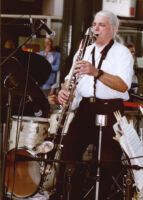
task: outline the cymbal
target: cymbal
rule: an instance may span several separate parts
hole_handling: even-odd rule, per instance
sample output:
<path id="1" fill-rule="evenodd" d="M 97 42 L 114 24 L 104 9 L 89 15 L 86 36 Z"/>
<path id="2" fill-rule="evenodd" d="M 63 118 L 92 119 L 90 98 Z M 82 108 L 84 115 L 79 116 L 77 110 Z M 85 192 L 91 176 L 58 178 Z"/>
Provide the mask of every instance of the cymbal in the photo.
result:
<path id="1" fill-rule="evenodd" d="M 27 116 L 33 116 L 35 112 L 37 112 L 42 109 L 42 116 L 47 117 L 49 112 L 50 107 L 47 99 L 44 93 L 43 92 L 40 88 L 37 82 L 29 73 L 27 76 L 27 72 L 26 69 L 22 67 L 21 63 L 19 62 L 17 58 L 13 57 L 9 59 L 1 66 L 2 76 L 1 77 L 2 89 L 2 109 L 3 121 L 5 122 L 6 120 L 7 106 L 6 107 L 8 100 L 8 91 L 11 91 L 11 114 L 13 115 L 17 115 L 22 114 L 22 110 L 21 103 L 24 103 L 24 112 L 23 114 Z M 24 98 L 25 96 L 25 100 L 24 102 Z"/>
<path id="2" fill-rule="evenodd" d="M 21 64 L 16 57 L 11 57 L 2 67 L 2 94 L 7 94 L 8 89 L 11 89 L 13 95 L 23 96 L 24 94 L 25 89 L 26 85 L 26 81 L 27 81 L 27 85 L 26 94 L 33 96 L 31 97 L 44 98 L 44 94 L 40 88 L 38 84 L 32 77 L 29 73 L 28 76 L 26 71 L 22 66 Z"/>
<path id="3" fill-rule="evenodd" d="M 41 86 L 45 83 L 49 76 L 51 72 L 51 64 L 42 56 L 33 52 L 28 52 L 20 49 L 12 56 L 16 58 L 17 58 L 20 63 L 25 70 L 27 70 L 27 68 L 29 68 L 29 72 L 32 77 L 33 78 L 38 82 L 39 86 Z M 7 57 L 12 53 L 13 49 L 4 49 L 2 52 L 2 56 L 6 56 Z"/>
<path id="4" fill-rule="evenodd" d="M 29 72 L 32 77 L 38 82 L 39 86 L 41 86 L 47 81 L 49 76 L 51 72 L 51 64 L 42 56 L 33 52 L 29 52 L 21 50 L 19 50 L 16 54 L 15 56 L 19 61 L 25 69 L 27 69 L 29 64 Z"/>

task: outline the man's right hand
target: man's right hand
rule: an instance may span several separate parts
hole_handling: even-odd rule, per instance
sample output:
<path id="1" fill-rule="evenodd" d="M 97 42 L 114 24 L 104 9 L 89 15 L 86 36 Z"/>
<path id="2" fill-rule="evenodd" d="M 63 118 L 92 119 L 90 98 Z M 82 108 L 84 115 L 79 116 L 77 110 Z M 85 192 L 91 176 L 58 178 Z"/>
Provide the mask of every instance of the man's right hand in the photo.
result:
<path id="1" fill-rule="evenodd" d="M 58 94 L 58 99 L 59 103 L 63 105 L 64 104 L 67 102 L 69 96 L 69 92 L 67 90 L 63 89 L 61 89 Z"/>

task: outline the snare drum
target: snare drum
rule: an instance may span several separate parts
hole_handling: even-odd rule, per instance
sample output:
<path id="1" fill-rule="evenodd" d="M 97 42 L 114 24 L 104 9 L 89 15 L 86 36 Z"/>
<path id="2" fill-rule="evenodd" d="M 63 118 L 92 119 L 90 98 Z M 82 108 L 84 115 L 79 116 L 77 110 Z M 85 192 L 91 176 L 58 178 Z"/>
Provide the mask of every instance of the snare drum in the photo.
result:
<path id="1" fill-rule="evenodd" d="M 7 157 L 6 169 L 5 184 L 6 187 L 8 192 L 11 193 L 17 197 L 24 197 L 24 198 L 32 195 L 37 191 L 38 187 L 40 184 L 41 179 L 40 170 L 40 166 L 39 162 L 31 160 L 30 159 L 30 157 L 32 159 L 35 157 L 34 152 L 27 150 L 23 148 L 16 149 L 14 149 L 8 152 Z M 26 162 L 24 158 L 18 161 L 18 158 L 22 157 L 20 156 L 24 156 L 28 158 L 30 160 Z M 17 161 L 15 158 L 17 157 L 14 155 L 18 155 Z"/>
<path id="2" fill-rule="evenodd" d="M 18 116 L 13 116 L 11 122 L 10 136 L 9 143 L 9 150 L 13 149 L 17 146 L 18 147 L 27 147 L 28 149 L 32 149 L 36 146 L 42 143 L 47 136 L 48 135 L 49 123 L 49 119 L 47 118 L 35 117 L 31 117 L 23 116 L 21 121 L 21 118 L 18 118 Z M 18 139 L 18 135 L 19 135 L 19 139 Z M 17 139 L 18 141 L 17 143 Z M 19 145 L 16 145 L 17 144 Z"/>

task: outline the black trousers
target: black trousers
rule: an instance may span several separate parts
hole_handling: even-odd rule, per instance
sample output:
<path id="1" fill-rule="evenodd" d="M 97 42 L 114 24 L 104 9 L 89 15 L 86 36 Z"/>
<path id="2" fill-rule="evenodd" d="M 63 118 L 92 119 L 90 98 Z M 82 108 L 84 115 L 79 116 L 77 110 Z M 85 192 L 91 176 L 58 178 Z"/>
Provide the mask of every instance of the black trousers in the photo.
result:
<path id="1" fill-rule="evenodd" d="M 121 149 L 117 141 L 113 140 L 113 136 L 115 136 L 113 129 L 113 125 L 116 121 L 115 117 L 113 112 L 119 110 L 123 115 L 123 103 L 121 99 L 108 100 L 104 100 L 96 99 L 96 103 L 90 102 L 89 98 L 83 98 L 83 100 L 81 101 L 75 117 L 72 122 L 68 134 L 64 138 L 63 142 L 64 146 L 62 153 L 62 160 L 69 161 L 81 161 L 84 152 L 88 144 L 94 144 L 96 148 L 95 155 L 95 161 L 97 161 L 98 150 L 99 132 L 99 128 L 95 122 L 97 114 L 107 115 L 107 126 L 102 128 L 102 141 L 101 158 L 101 162 L 104 164 L 100 166 L 100 190 L 99 194 L 100 196 L 100 200 L 112 199 L 116 200 L 120 199 L 121 200 L 121 196 L 119 194 L 114 196 L 111 192 L 112 185 L 113 181 L 113 177 L 116 178 L 119 174 L 121 170 L 121 160 L 120 162 L 121 154 Z M 71 200 L 79 199 L 77 200 L 83 199 L 84 194 L 83 193 L 82 186 L 83 182 L 82 178 L 77 175 L 80 174 L 81 167 L 79 168 L 77 167 L 78 171 L 76 169 L 72 184 Z M 113 195 L 113 198 L 108 198 L 111 196 Z M 96 173 L 96 166 L 95 171 Z"/>

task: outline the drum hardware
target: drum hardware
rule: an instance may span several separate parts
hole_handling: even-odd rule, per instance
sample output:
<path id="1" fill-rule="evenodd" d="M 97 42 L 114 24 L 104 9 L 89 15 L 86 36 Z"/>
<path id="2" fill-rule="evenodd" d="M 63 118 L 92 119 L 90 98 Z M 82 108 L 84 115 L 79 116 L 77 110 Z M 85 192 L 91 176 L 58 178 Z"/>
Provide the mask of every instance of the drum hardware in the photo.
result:
<path id="1" fill-rule="evenodd" d="M 108 199 L 112 199 L 117 193 L 122 193 L 122 196 L 124 196 L 124 191 L 121 187 L 117 180 L 118 178 L 119 177 L 115 178 L 113 175 L 112 178 L 112 179 L 116 187 L 117 188 L 115 193 L 112 194 L 112 196 L 109 196 Z M 127 200 L 127 199 L 126 198 L 126 200 Z"/>
<path id="2" fill-rule="evenodd" d="M 19 197 L 20 196 L 25 197 L 31 196 L 34 192 L 38 190 L 40 184 L 41 190 L 43 187 L 47 190 L 50 191 L 54 189 L 55 187 L 57 175 L 59 172 L 59 164 L 62 163 L 73 164 L 73 163 L 78 165 L 79 164 L 89 164 L 89 161 L 83 162 L 76 162 L 60 160 L 58 158 L 58 153 L 60 157 L 60 152 L 56 152 L 56 159 L 54 160 L 51 159 L 51 160 L 47 158 L 48 156 L 48 154 L 35 155 L 35 152 L 30 150 L 26 150 L 21 148 L 22 149 L 18 149 L 15 158 L 17 164 L 15 165 L 18 166 L 20 168 L 20 172 L 19 172 L 16 167 L 16 175 L 18 174 L 18 178 L 16 178 L 15 183 L 16 185 L 21 184 L 22 184 L 23 179 L 22 181 L 19 177 L 20 176 L 18 173 L 23 173 L 24 175 L 26 170 L 26 176 L 28 180 L 26 180 L 25 179 L 24 184 L 27 184 L 27 187 L 31 187 L 29 182 L 30 182 L 31 177 L 33 177 L 32 179 L 34 183 L 34 181 L 33 179 L 36 179 L 36 174 L 32 171 L 32 168 L 36 168 L 38 171 L 38 178 L 40 183 L 38 183 L 37 184 L 37 188 L 32 189 L 29 191 L 26 189 L 23 190 L 23 193 L 21 193 L 15 189 L 14 190 L 14 195 Z M 14 150 L 10 150 L 8 154 L 9 154 L 9 157 L 14 156 Z M 9 191 L 11 191 L 9 185 L 8 190 Z M 11 170 L 12 170 L 12 165 L 11 167 L 10 165 Z M 12 171 L 11 171 L 10 175 L 12 174 Z M 31 155 L 33 154 L 34 156 Z M 52 193 L 53 194 L 54 190 Z"/>
<path id="3" fill-rule="evenodd" d="M 8 99 L 6 113 L 6 121 L 5 134 L 4 132 L 5 138 L 3 150 L 3 154 L 2 171 L 3 176 L 2 177 L 2 185 L 1 189 L 2 193 L 2 199 L 6 199 L 4 198 L 5 194 L 5 188 L 6 170 L 6 164 L 8 164 L 8 162 L 7 157 L 10 152 L 7 151 L 10 150 L 8 146 L 10 146 L 8 143 L 10 135 L 10 129 L 11 109 L 11 92 L 13 89 L 17 89 L 12 93 L 14 94 L 23 96 L 22 88 L 25 93 L 25 87 L 26 89 L 25 82 L 25 78 L 28 73 L 27 72 L 29 71 L 24 71 L 24 68 L 21 67 L 20 63 L 13 55 L 18 52 L 21 48 L 25 44 L 32 38 L 34 34 L 38 32 L 42 27 L 41 24 L 34 33 L 32 33 L 30 37 L 21 45 L 15 49 L 12 53 L 1 62 L 0 66 L 3 67 L 3 71 L 2 69 L 3 75 L 4 81 L 4 87 L 1 89 L 3 90 L 2 93 L 3 95 L 3 92 L 7 94 L 8 91 Z M 36 94 L 38 93 L 34 94 L 34 88 L 36 92 L 39 92 L 40 91 L 43 98 L 43 95 L 40 89 L 35 83 L 34 79 L 28 75 L 28 81 L 30 81 L 30 83 L 28 87 L 26 92 L 27 92 L 36 96 L 38 95 Z M 6 70 L 7 68 L 8 72 L 7 74 Z M 48 74 L 49 75 L 50 73 L 50 69 Z M 11 147 L 11 148 L 12 149 L 16 147 Z M 31 88 L 32 88 L 32 92 L 31 93 Z M 39 56 L 35 54 L 37 57 Z M 47 67 L 51 68 L 50 66 Z M 28 58 L 29 60 L 29 55 Z M 10 144 L 11 144 L 11 142 L 9 143 Z M 13 144 L 16 146 L 14 143 Z"/>
<path id="4" fill-rule="evenodd" d="M 8 89 L 8 93 L 7 108 L 6 120 L 6 124 L 4 130 L 5 131 L 4 134 L 3 149 L 3 155 L 2 170 L 2 179 L 1 184 L 2 182 L 1 186 L 2 196 L 1 196 L 3 200 L 5 195 L 6 190 L 5 186 L 6 170 L 7 153 L 8 151 L 8 142 L 6 141 L 9 141 L 10 133 L 10 126 L 11 110 L 11 106 L 12 106 L 11 102 L 12 98 L 11 93 L 12 89 L 6 87 L 5 83 L 4 86 L 4 87 Z"/>
<path id="5" fill-rule="evenodd" d="M 26 146 L 27 148 L 32 150 L 36 146 L 40 145 L 46 138 L 48 134 L 49 123 L 49 119 L 47 118 L 37 117 L 33 117 L 23 116 L 22 119 L 18 118 L 18 116 L 12 116 L 11 121 L 11 125 L 9 143 L 9 150 L 13 149 L 17 146 L 19 148 Z M 21 123 L 19 135 L 19 138 L 18 145 L 16 145 L 17 131 L 17 126 L 19 122 Z"/>
<path id="6" fill-rule="evenodd" d="M 45 174 L 46 164 L 43 160 L 41 163 L 40 170 L 40 174 L 43 175 Z M 48 159 L 47 158 L 47 155 L 45 153 L 44 155 L 44 160 Z"/>
<path id="7" fill-rule="evenodd" d="M 44 142 L 38 146 L 36 148 L 36 152 L 37 154 L 41 153 L 45 153 L 44 154 L 49 152 L 53 150 L 54 146 L 53 142 L 47 141 Z"/>
<path id="8" fill-rule="evenodd" d="M 70 168 L 69 167 L 66 171 L 67 178 L 66 185 L 67 196 L 67 200 L 71 199 L 70 198 L 72 187 L 71 178 L 73 174 L 73 171 L 75 171 Z"/>
<path id="9" fill-rule="evenodd" d="M 56 152 L 57 160 L 48 160 L 47 158 L 48 154 L 43 154 L 36 155 L 35 152 L 27 149 L 22 148 L 18 148 L 17 150 L 13 149 L 8 152 L 7 158 L 6 175 L 5 186 L 10 193 L 15 196 L 19 198 L 20 197 L 24 198 L 32 195 L 38 190 L 42 189 L 44 184 L 44 186 L 47 190 L 52 189 L 55 187 L 56 181 L 56 175 L 58 172 L 58 168 L 60 160 L 58 160 L 58 154 Z M 13 165 L 15 162 L 15 179 L 11 177 L 13 177 L 14 170 Z M 14 182 L 14 189 L 12 189 L 13 185 Z M 24 190 L 18 188 L 23 188 L 24 186 Z"/>
<path id="10" fill-rule="evenodd" d="M 127 175 L 124 175 L 124 182 L 125 192 L 124 190 L 125 196 L 125 200 L 132 200 L 132 195 L 133 197 L 132 190 L 133 182 L 128 172 Z"/>
<path id="11" fill-rule="evenodd" d="M 45 172 L 46 175 L 51 174 L 51 165 L 48 164 L 46 167 Z"/>
<path id="12" fill-rule="evenodd" d="M 123 188 L 124 200 L 132 200 L 133 195 L 133 191 L 135 186 L 133 179 L 133 175 L 134 177 L 132 170 L 133 169 L 135 169 L 135 166 L 131 165 L 130 161 L 126 154 L 125 154 L 123 150 L 122 161 L 124 168 L 125 171 L 123 177 Z"/>
<path id="13" fill-rule="evenodd" d="M 31 157 L 19 154 L 16 154 L 16 158 L 17 162 L 26 161 L 34 161 L 41 162 L 43 161 L 49 163 L 60 163 L 69 164 L 82 165 L 80 164 L 86 165 L 90 163 L 92 163 L 92 162 L 87 160 L 88 161 L 69 161 L 61 160 L 60 158 L 60 160 L 56 158 L 54 159 L 49 159 L 51 158 L 47 159 L 46 157 L 46 159 L 43 157 L 39 157 L 41 156 L 36 155 L 36 157 Z M 98 164 L 96 165 L 100 165 L 95 161 L 93 161 L 93 163 Z M 34 154 L 35 154 L 35 153 L 33 150 Z M 30 149 L 29 151 L 31 151 Z M 106 165 L 106 162 L 105 163 Z M 103 164 L 104 166 L 104 163 Z"/>
<path id="14" fill-rule="evenodd" d="M 32 195 L 37 191 L 41 181 L 40 167 L 40 163 L 38 162 L 32 161 L 33 158 L 34 160 L 35 155 L 33 151 L 22 149 L 24 148 L 18 148 L 20 149 L 16 149 L 10 150 L 7 154 L 6 172 L 5 183 L 5 187 L 6 187 L 8 192 L 17 197 L 24 197 L 24 198 Z M 24 156 L 24 159 L 19 162 L 16 160 L 22 156 Z M 25 157 L 29 158 L 30 162 L 27 160 L 25 160 Z M 18 158 L 17 156 L 18 153 Z"/>

